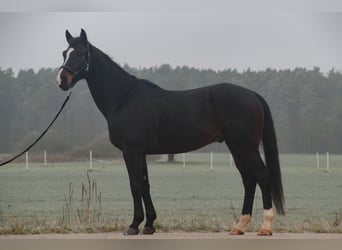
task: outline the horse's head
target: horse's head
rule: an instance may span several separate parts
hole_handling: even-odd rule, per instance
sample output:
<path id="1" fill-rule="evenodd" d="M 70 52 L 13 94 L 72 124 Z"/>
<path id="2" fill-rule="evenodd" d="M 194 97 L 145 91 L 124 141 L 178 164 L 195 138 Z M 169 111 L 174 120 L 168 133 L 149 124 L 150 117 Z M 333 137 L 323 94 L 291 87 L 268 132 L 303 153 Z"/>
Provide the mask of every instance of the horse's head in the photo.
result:
<path id="1" fill-rule="evenodd" d="M 80 37 L 74 37 L 70 34 L 68 30 L 66 30 L 66 39 L 69 45 L 69 46 L 63 53 L 64 62 L 60 68 L 57 78 L 57 83 L 59 87 L 63 90 L 68 90 L 74 86 L 76 82 L 86 77 L 89 70 L 90 53 L 89 49 L 89 45 L 86 33 L 82 28 L 81 32 Z"/>

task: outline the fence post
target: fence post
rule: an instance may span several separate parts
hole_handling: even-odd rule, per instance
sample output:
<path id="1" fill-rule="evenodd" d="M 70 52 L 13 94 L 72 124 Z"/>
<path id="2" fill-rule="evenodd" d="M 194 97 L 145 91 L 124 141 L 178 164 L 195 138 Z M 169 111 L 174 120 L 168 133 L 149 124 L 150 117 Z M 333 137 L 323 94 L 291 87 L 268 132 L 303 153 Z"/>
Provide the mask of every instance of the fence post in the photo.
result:
<path id="1" fill-rule="evenodd" d="M 327 152 L 327 172 L 331 171 L 330 170 L 330 166 L 329 157 L 329 152 Z"/>
<path id="2" fill-rule="evenodd" d="M 92 151 L 91 149 L 89 153 L 90 163 L 90 170 L 94 169 L 93 168 L 93 164 L 92 160 L 93 162 L 92 157 Z"/>
<path id="3" fill-rule="evenodd" d="M 320 168 L 319 164 L 320 166 L 319 161 L 319 154 L 317 151 L 316 156 L 316 166 L 318 170 Z"/>
<path id="4" fill-rule="evenodd" d="M 30 170 L 29 169 L 28 162 L 28 152 L 25 153 L 26 163 L 26 171 Z"/>
<path id="5" fill-rule="evenodd" d="M 44 150 L 44 165 L 46 168 L 47 164 L 47 157 L 46 150 Z"/>

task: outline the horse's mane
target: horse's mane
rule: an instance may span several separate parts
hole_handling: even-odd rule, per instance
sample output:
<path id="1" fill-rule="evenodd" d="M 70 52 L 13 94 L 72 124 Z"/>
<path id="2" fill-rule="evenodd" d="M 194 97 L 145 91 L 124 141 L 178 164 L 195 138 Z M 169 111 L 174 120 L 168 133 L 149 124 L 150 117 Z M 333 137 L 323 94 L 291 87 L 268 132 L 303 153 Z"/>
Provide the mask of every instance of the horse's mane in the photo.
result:
<path id="1" fill-rule="evenodd" d="M 105 53 L 96 47 L 92 45 L 90 45 L 92 49 L 92 52 L 100 57 L 105 63 L 105 65 L 108 65 L 113 70 L 117 73 L 122 74 L 129 77 L 136 78 L 136 77 L 130 74 L 126 71 L 118 64 L 109 56 Z"/>
<path id="2" fill-rule="evenodd" d="M 99 56 L 105 63 L 116 76 L 120 76 L 123 77 L 128 78 L 131 80 L 133 80 L 140 84 L 143 84 L 149 87 L 161 88 L 159 86 L 154 83 L 151 82 L 151 81 L 144 79 L 140 79 L 126 71 L 117 63 L 109 56 L 105 53 L 99 49 L 92 45 L 90 45 L 92 49 L 92 52 Z"/>

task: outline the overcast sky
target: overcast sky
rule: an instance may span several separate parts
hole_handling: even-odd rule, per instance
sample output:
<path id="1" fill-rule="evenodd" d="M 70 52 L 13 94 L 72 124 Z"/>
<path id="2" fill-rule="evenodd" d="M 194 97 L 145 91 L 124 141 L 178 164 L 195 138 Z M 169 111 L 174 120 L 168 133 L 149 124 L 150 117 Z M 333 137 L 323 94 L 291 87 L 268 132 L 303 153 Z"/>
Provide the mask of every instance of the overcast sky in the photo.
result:
<path id="1" fill-rule="evenodd" d="M 227 11 L 223 8 L 205 11 L 200 8 L 194 11 L 182 10 L 167 11 L 161 8 L 148 11 L 132 8 L 137 11 L 111 12 L 43 12 L 47 9 L 42 9 L 38 12 L 22 12 L 0 13 L 0 32 L 1 36 L 0 47 L 0 65 L 1 69 L 13 68 L 15 72 L 22 68 L 32 68 L 36 70 L 42 67 L 58 67 L 62 62 L 62 52 L 67 46 L 65 39 L 65 29 L 78 36 L 81 28 L 86 30 L 90 42 L 108 54 L 119 64 L 127 63 L 131 66 L 140 67 L 149 67 L 168 63 L 174 66 L 181 66 L 186 65 L 201 68 L 212 68 L 217 70 L 229 68 L 261 70 L 267 68 L 285 69 L 299 67 L 311 68 L 315 66 L 320 67 L 325 73 L 332 68 L 342 71 L 342 14 L 317 12 L 314 8 L 312 12 L 296 11 L 292 10 L 284 12 L 275 10 L 259 11 L 247 10 Z M 124 9 L 123 1 L 117 1 L 122 3 L 121 8 Z M 222 6 L 224 1 L 218 1 Z"/>

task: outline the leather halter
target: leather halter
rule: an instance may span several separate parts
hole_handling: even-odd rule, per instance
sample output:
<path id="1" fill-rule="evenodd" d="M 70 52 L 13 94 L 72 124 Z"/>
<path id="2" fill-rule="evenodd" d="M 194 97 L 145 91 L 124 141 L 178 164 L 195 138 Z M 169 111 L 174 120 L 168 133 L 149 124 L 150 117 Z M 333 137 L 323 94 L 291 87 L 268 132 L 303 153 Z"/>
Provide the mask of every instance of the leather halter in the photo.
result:
<path id="1" fill-rule="evenodd" d="M 72 88 L 76 83 L 76 82 L 83 78 L 89 72 L 90 68 L 90 58 L 91 60 L 90 47 L 88 42 L 87 45 L 87 61 L 84 67 L 77 71 L 76 71 L 66 64 L 68 63 L 66 61 L 61 67 L 60 65 L 60 69 L 64 69 L 71 73 L 73 77 L 72 79 L 71 86 Z"/>

